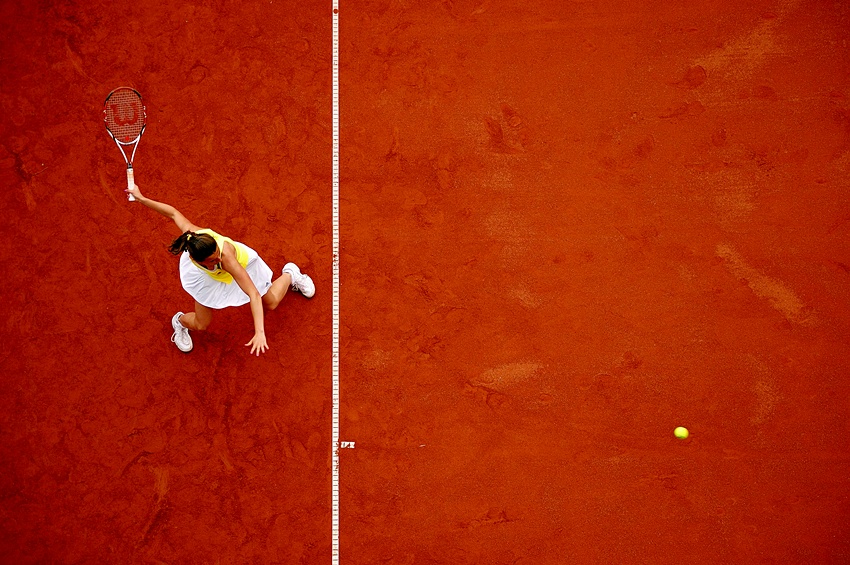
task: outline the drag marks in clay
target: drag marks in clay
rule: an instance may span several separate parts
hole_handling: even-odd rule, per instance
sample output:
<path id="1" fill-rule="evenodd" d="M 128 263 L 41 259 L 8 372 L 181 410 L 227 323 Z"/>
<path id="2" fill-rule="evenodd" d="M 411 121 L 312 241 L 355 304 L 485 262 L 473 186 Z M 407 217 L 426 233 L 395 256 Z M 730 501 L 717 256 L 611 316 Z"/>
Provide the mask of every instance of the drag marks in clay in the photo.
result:
<path id="1" fill-rule="evenodd" d="M 510 401 L 517 401 L 526 409 L 544 408 L 552 404 L 554 397 L 545 390 L 545 385 L 541 386 L 543 379 L 543 365 L 535 362 L 518 362 L 499 365 L 485 371 L 478 376 L 469 380 L 465 386 L 465 393 L 471 396 L 480 396 L 491 409 L 497 409 Z"/>
<path id="2" fill-rule="evenodd" d="M 717 256 L 722 259 L 728 271 L 737 279 L 747 284 L 756 296 L 767 301 L 789 321 L 802 326 L 812 326 L 816 324 L 817 320 L 814 314 L 796 295 L 790 288 L 781 281 L 776 280 L 763 274 L 746 263 L 739 253 L 728 244 L 718 244 L 716 248 Z"/>

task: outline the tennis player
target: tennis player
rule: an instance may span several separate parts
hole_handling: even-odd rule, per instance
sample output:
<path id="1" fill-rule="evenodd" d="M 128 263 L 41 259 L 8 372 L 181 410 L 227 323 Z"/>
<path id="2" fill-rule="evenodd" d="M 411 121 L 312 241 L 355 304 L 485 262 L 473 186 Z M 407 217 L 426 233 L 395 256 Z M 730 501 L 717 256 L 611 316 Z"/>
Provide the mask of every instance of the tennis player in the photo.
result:
<path id="1" fill-rule="evenodd" d="M 145 206 L 174 221 L 182 233 L 170 246 L 170 253 L 180 256 L 180 277 L 182 286 L 195 300 L 195 311 L 189 313 L 177 312 L 172 319 L 173 334 L 172 340 L 181 352 L 192 351 L 193 343 L 189 331 L 203 331 L 209 327 L 214 310 L 250 304 L 254 325 L 254 337 L 245 345 L 251 347 L 250 353 L 258 355 L 269 349 L 264 329 L 264 307 L 274 311 L 290 287 L 308 298 L 315 294 L 315 287 L 311 278 L 301 272 L 298 266 L 290 262 L 284 266 L 281 276 L 272 281 L 273 272 L 256 252 L 246 245 L 193 224 L 172 206 L 145 197 L 135 184 L 126 191 Z"/>

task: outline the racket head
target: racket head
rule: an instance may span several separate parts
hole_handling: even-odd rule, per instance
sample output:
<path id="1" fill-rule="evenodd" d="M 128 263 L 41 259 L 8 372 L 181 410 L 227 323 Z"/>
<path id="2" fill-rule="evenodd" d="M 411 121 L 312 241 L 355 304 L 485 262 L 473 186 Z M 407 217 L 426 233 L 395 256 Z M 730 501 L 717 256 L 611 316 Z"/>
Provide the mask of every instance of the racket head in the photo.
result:
<path id="1" fill-rule="evenodd" d="M 120 87 L 109 93 L 104 103 L 103 115 L 105 124 L 108 131 L 119 144 L 128 145 L 138 141 L 145 127 L 146 121 L 146 114 L 141 95 L 138 91 L 129 87 Z"/>

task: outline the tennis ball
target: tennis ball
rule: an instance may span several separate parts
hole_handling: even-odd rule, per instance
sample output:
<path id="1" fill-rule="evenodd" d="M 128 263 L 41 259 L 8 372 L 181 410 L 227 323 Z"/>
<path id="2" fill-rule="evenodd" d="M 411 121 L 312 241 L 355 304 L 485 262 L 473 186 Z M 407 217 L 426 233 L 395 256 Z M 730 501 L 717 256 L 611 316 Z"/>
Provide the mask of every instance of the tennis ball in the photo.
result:
<path id="1" fill-rule="evenodd" d="M 683 427 L 678 427 L 674 429 L 674 436 L 680 439 L 685 439 L 689 436 L 689 432 L 687 428 Z"/>

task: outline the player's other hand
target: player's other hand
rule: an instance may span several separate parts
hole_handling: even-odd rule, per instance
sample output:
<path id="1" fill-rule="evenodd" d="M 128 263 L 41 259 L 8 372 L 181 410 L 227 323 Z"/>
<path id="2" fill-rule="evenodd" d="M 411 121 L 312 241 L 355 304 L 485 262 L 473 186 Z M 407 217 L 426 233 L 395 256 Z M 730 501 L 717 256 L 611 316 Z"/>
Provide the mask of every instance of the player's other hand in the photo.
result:
<path id="1" fill-rule="evenodd" d="M 250 354 L 255 354 L 258 356 L 266 351 L 269 347 L 266 340 L 265 333 L 263 332 L 257 332 L 254 336 L 249 342 L 244 345 L 251 346 Z"/>
<path id="2" fill-rule="evenodd" d="M 138 186 L 134 183 L 132 188 L 128 188 L 124 190 L 129 194 L 130 194 L 136 198 L 136 200 L 140 200 L 143 196 Z"/>

